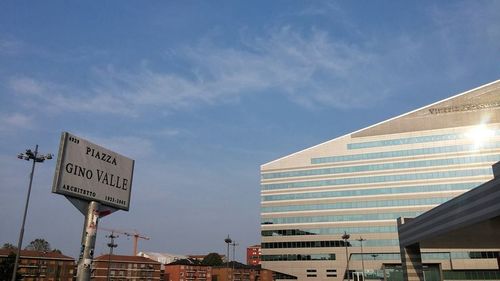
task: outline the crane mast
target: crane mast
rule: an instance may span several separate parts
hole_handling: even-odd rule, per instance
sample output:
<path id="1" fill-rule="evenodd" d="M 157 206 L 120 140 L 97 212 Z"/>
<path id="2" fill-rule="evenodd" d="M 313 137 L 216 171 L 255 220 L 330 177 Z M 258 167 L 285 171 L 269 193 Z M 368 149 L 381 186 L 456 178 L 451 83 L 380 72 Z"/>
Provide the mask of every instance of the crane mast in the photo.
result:
<path id="1" fill-rule="evenodd" d="M 134 251 L 134 256 L 136 256 L 138 252 L 138 240 L 141 239 L 146 240 L 150 240 L 150 237 L 145 236 L 135 230 L 133 232 L 129 232 L 113 229 L 99 226 L 98 229 L 100 229 L 113 233 L 117 233 L 122 234 L 128 237 L 132 237 L 134 241 L 133 247 Z"/>

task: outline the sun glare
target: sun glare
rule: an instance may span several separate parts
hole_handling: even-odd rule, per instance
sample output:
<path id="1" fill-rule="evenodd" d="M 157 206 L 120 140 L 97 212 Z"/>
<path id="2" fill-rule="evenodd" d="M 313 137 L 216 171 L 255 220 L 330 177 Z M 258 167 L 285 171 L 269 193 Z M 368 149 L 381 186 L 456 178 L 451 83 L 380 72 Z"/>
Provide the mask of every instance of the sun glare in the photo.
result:
<path id="1" fill-rule="evenodd" d="M 478 126 L 474 128 L 473 128 L 466 133 L 467 138 L 471 139 L 474 143 L 474 146 L 476 149 L 482 147 L 488 140 L 494 136 L 494 131 L 490 129 L 489 129 L 483 124 L 482 124 Z"/>

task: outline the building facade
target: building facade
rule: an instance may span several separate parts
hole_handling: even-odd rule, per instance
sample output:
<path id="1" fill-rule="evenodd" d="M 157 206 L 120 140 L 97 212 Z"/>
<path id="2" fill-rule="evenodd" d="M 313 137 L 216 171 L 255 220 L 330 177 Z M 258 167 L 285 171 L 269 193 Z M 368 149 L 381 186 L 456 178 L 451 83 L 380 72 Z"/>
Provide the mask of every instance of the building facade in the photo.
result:
<path id="1" fill-rule="evenodd" d="M 164 280 L 167 281 L 212 281 L 212 271 L 211 267 L 199 264 L 191 264 L 180 261 L 165 265 L 164 273 Z"/>
<path id="2" fill-rule="evenodd" d="M 500 80 L 480 87 L 357 131 L 276 160 L 261 166 L 261 225 L 262 267 L 294 276 L 300 280 L 344 280 L 349 272 L 349 278 L 356 278 L 365 272 L 366 280 L 401 280 L 402 276 L 396 219 L 400 217 L 415 217 L 493 178 L 491 165 L 500 160 Z M 484 276 L 498 271 L 495 253 L 500 249 L 480 249 L 476 250 L 455 249 L 427 252 L 423 249 L 423 262 L 427 281 L 439 279 L 442 271 L 465 272 L 471 276 Z"/>
<path id="3" fill-rule="evenodd" d="M 35 251 L 21 250 L 18 269 L 18 273 L 21 277 L 21 280 L 30 281 L 40 280 L 41 281 L 71 281 L 75 272 L 75 260 L 72 258 L 56 252 L 49 252 Z M 15 255 L 16 250 L 6 249 L 0 249 L 0 260 L 7 259 L 12 252 Z"/>
<path id="4" fill-rule="evenodd" d="M 95 281 L 107 281 L 109 276 L 111 281 L 122 281 L 126 280 L 145 281 L 159 281 L 161 274 L 159 262 L 140 256 L 111 255 L 103 255 L 94 259 L 92 269 L 92 274 L 91 279 Z"/>
<path id="5" fill-rule="evenodd" d="M 246 254 L 247 260 L 247 265 L 260 265 L 261 263 L 261 245 L 252 245 L 254 246 L 247 247 L 247 256 Z"/>
<path id="6" fill-rule="evenodd" d="M 272 270 L 263 269 L 259 266 L 245 265 L 234 261 L 229 263 L 229 266 L 218 266 L 212 267 L 212 281 L 271 281 L 275 280 L 275 274 Z"/>

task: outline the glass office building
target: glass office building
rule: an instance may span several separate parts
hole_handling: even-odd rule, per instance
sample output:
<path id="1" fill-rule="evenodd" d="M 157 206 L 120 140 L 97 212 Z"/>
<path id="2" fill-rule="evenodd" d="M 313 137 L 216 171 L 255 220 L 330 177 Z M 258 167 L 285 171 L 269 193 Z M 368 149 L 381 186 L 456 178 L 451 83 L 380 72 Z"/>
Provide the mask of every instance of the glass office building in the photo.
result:
<path id="1" fill-rule="evenodd" d="M 500 80 L 334 139 L 265 164 L 261 166 L 261 228 L 262 266 L 295 277 L 300 280 L 345 280 L 348 267 L 352 281 L 365 272 L 366 280 L 402 280 L 396 218 L 401 217 L 414 217 L 493 178 L 492 165 L 500 160 Z M 442 277 L 446 280 L 458 280 L 462 276 L 478 280 L 485 278 L 490 280 L 498 275 L 498 249 L 455 249 L 427 252 L 423 249 L 423 260 L 427 281 Z M 345 233 L 351 236 L 346 240 L 342 238 Z"/>

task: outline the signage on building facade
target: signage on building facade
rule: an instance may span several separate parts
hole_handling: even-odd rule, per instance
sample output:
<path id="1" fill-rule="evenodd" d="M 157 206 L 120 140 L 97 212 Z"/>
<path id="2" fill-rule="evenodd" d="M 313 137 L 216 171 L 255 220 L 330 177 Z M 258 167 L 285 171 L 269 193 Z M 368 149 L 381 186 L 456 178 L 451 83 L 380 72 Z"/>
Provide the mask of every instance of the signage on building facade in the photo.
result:
<path id="1" fill-rule="evenodd" d="M 494 102 L 479 104 L 470 104 L 455 106 L 444 107 L 438 108 L 430 108 L 429 111 L 432 114 L 439 114 L 455 112 L 468 111 L 472 111 L 484 109 L 500 107 L 500 101 L 496 101 L 498 102 Z"/>
<path id="2" fill-rule="evenodd" d="M 86 201 L 95 201 L 105 205 L 119 209 L 128 211 L 130 204 L 130 197 L 131 193 L 134 164 L 134 160 L 107 149 L 81 138 L 64 131 L 62 134 L 53 184 L 52 192 L 79 199 Z"/>

